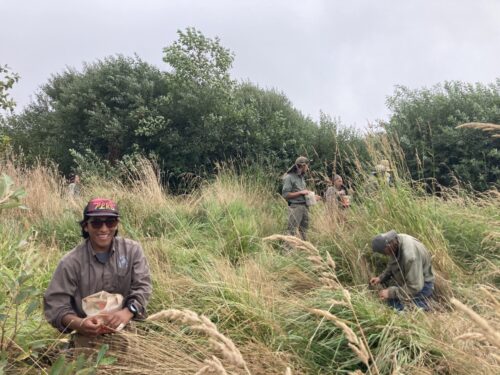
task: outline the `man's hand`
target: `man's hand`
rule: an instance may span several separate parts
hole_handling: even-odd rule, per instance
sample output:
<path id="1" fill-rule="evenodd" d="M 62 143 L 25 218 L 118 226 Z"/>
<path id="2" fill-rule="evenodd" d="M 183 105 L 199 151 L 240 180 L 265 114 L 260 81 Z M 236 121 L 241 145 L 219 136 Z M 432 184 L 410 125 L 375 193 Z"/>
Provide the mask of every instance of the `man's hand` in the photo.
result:
<path id="1" fill-rule="evenodd" d="M 133 313 L 128 310 L 130 309 L 126 308 L 124 308 L 116 312 L 107 314 L 103 316 L 104 320 L 104 325 L 108 328 L 115 330 L 122 324 L 124 327 L 133 317 Z"/>
<path id="2" fill-rule="evenodd" d="M 81 319 L 80 325 L 74 328 L 81 334 L 88 337 L 94 337 L 102 333 L 101 331 L 102 327 L 102 320 L 95 316 L 94 317 L 84 318 L 86 319 Z"/>
<path id="3" fill-rule="evenodd" d="M 300 195 L 304 195 L 304 196 L 310 193 L 309 192 L 309 191 L 305 189 L 303 190 L 302 190 L 298 192 Z"/>
<path id="4" fill-rule="evenodd" d="M 379 277 L 374 277 L 370 279 L 370 285 L 374 286 L 380 284 L 381 281 Z"/>
<path id="5" fill-rule="evenodd" d="M 97 316 L 85 318 L 81 318 L 74 314 L 66 314 L 62 319 L 62 324 L 71 330 L 75 330 L 79 333 L 85 336 L 90 337 L 94 337 L 102 333 L 103 325 L 102 327 L 103 319 Z"/>
<path id="6" fill-rule="evenodd" d="M 379 291 L 379 297 L 384 300 L 390 299 L 389 298 L 389 290 L 387 289 L 382 289 L 384 290 Z"/>
<path id="7" fill-rule="evenodd" d="M 321 201 L 322 199 L 322 197 L 318 195 L 315 195 L 316 202 L 317 201 Z"/>

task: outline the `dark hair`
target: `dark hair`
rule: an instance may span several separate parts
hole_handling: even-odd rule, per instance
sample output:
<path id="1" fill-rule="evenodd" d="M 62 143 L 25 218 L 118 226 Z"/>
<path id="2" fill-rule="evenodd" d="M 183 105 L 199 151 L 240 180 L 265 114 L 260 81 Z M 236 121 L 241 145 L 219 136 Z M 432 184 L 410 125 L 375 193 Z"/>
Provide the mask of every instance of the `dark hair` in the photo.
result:
<path id="1" fill-rule="evenodd" d="M 81 236 L 85 239 L 87 239 L 89 237 L 89 233 L 88 232 L 84 230 L 84 227 L 87 222 L 90 218 L 90 216 L 84 216 L 83 221 L 82 219 L 79 223 L 81 227 Z M 116 229 L 114 237 L 115 235 L 115 238 L 118 234 L 118 229 Z"/>

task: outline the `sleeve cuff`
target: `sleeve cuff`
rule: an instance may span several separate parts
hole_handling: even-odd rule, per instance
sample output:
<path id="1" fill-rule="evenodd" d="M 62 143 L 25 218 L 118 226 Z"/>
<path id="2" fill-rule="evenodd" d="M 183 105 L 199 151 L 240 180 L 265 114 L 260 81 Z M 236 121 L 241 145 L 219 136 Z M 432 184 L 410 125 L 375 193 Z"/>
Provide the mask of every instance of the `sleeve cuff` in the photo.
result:
<path id="1" fill-rule="evenodd" d="M 72 329 L 62 323 L 64 316 L 71 314 L 78 315 L 72 310 L 65 310 L 61 312 L 60 312 L 57 317 L 53 323 L 54 327 L 60 331 L 62 333 L 68 333 L 72 332 Z"/>

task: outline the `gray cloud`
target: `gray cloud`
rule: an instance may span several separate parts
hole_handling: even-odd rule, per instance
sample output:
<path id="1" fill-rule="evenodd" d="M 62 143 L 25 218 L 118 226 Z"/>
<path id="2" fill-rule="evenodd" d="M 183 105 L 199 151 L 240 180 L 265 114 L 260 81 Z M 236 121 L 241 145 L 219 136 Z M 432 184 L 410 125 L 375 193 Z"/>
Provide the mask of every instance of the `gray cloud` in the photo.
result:
<path id="1" fill-rule="evenodd" d="M 80 1 L 48 0 L 44 1 L 2 0 L 2 22 L 0 26 L 0 63 L 8 64 L 23 77 L 12 93 L 20 107 L 28 103 L 31 94 L 54 73 L 60 72 L 67 66 L 81 68 L 83 61 L 91 62 L 112 54 L 137 55 L 163 69 L 167 68 L 162 61 L 162 48 L 176 40 L 176 30 L 194 26 L 210 37 L 219 36 L 223 44 L 234 52 L 236 57 L 232 74 L 236 79 L 249 80 L 266 88 L 275 88 L 285 93 L 299 110 L 317 120 L 320 110 L 342 119 L 344 123 L 364 127 L 366 122 L 386 117 L 385 99 L 393 92 L 394 85 L 401 84 L 414 88 L 431 85 L 446 80 L 459 80 L 471 82 L 492 82 L 499 76 L 500 46 L 500 2 L 495 0 L 387 1 L 298 1 L 223 1 L 173 1 L 92 0 Z"/>

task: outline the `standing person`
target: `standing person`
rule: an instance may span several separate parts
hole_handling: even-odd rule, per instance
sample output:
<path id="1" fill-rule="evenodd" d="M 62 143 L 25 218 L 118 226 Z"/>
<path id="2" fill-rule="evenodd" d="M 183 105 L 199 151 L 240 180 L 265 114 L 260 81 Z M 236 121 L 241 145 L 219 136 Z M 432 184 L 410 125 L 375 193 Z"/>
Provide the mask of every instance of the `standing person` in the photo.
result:
<path id="1" fill-rule="evenodd" d="M 347 193 L 347 189 L 343 183 L 343 180 L 341 176 L 337 174 L 332 177 L 333 186 L 328 187 L 325 194 L 325 200 L 328 204 L 332 205 L 336 205 L 341 208 L 348 208 L 350 204 L 349 198 Z"/>
<path id="2" fill-rule="evenodd" d="M 320 199 L 320 197 L 315 195 L 314 193 L 306 189 L 306 185 L 304 176 L 309 169 L 309 159 L 303 156 L 301 156 L 296 159 L 295 163 L 287 172 L 283 181 L 282 196 L 288 201 L 288 233 L 293 236 L 297 235 L 297 230 L 301 240 L 307 240 L 307 232 L 309 224 L 309 205 L 310 199 Z M 309 198 L 305 199 L 307 195 Z"/>
<path id="3" fill-rule="evenodd" d="M 86 342 L 85 339 L 95 338 L 104 333 L 113 332 L 121 326 L 125 326 L 133 319 L 141 319 L 145 317 L 147 304 L 152 291 L 149 267 L 140 244 L 134 241 L 117 236 L 120 215 L 116 203 L 109 199 L 98 198 L 90 200 L 83 211 L 83 218 L 80 224 L 84 240 L 61 259 L 53 275 L 50 283 L 44 295 L 44 311 L 47 321 L 61 332 L 66 333 L 77 330 L 75 341 Z M 86 297 L 102 291 L 122 295 L 124 304 L 116 312 L 87 318 L 82 306 L 82 300 Z"/>
<path id="4" fill-rule="evenodd" d="M 391 169 L 389 160 L 385 159 L 380 161 L 380 165 L 383 166 L 384 172 L 385 172 L 384 175 L 385 182 L 390 186 L 394 186 L 394 171 Z"/>
<path id="5" fill-rule="evenodd" d="M 380 190 L 381 186 L 394 186 L 394 181 L 393 172 L 390 167 L 390 161 L 385 159 L 380 161 L 380 163 L 374 166 L 374 168 L 370 174 L 366 185 L 365 190 L 369 195 L 373 195 Z"/>
<path id="6" fill-rule="evenodd" d="M 429 310 L 428 299 L 433 293 L 435 276 L 433 275 L 431 255 L 423 244 L 413 237 L 406 234 L 398 234 L 394 229 L 386 233 L 380 234 L 373 238 L 372 243 L 372 248 L 374 252 L 380 253 L 390 257 L 388 264 L 385 270 L 381 275 L 370 280 L 370 285 L 376 285 L 392 281 L 393 285 L 379 291 L 379 297 L 387 302 L 392 307 L 400 311 L 404 309 L 403 302 L 410 302 L 427 311 Z"/>
<path id="7" fill-rule="evenodd" d="M 79 175 L 75 174 L 70 174 L 69 179 L 68 190 L 68 196 L 73 198 L 76 197 L 80 196 L 80 179 Z"/>

